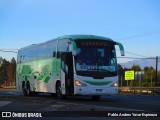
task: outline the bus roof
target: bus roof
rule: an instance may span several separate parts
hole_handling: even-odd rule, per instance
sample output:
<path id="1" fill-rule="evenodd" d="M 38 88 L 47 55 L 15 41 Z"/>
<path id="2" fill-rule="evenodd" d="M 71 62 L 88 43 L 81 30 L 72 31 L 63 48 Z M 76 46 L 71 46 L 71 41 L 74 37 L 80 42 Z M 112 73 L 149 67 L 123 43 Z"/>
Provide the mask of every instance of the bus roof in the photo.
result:
<path id="1" fill-rule="evenodd" d="M 83 40 L 89 39 L 100 40 L 113 41 L 112 39 L 105 37 L 94 35 L 90 35 L 79 34 L 75 35 L 69 35 L 61 36 L 55 39 L 50 40 L 42 43 L 34 44 L 18 49 L 21 50 L 31 48 L 35 46 L 44 44 L 50 42 L 51 42 L 58 39 L 69 39 L 76 40 L 85 39 Z"/>
<path id="2" fill-rule="evenodd" d="M 84 39 L 90 39 L 103 40 L 114 41 L 112 39 L 105 37 L 93 35 L 88 35 L 78 34 L 76 35 L 67 35 L 60 37 L 59 38 L 59 39 L 68 38 L 75 40 Z"/>

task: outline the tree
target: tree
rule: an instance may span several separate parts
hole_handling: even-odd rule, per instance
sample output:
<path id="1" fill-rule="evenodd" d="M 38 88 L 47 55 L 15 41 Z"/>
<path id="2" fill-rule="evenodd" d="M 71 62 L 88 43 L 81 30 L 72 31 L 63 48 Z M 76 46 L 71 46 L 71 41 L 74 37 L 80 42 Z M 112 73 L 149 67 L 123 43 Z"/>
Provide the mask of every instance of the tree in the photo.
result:
<path id="1" fill-rule="evenodd" d="M 12 61 L 10 62 L 12 66 L 12 70 L 13 74 L 12 75 L 12 79 L 13 81 L 11 82 L 14 82 L 16 78 L 16 61 L 14 57 L 10 60 Z"/>
<path id="2" fill-rule="evenodd" d="M 2 63 L 3 62 L 3 58 L 1 56 L 0 59 L 0 67 Z"/>
<path id="3" fill-rule="evenodd" d="M 141 69 L 139 65 L 135 65 L 135 63 L 131 68 L 132 70 L 137 71 L 141 71 Z"/>
<path id="4" fill-rule="evenodd" d="M 12 64 L 10 63 L 7 67 L 7 74 L 8 82 L 12 82 L 13 80 L 13 78 L 14 74 L 13 76 L 14 73 Z"/>
<path id="5" fill-rule="evenodd" d="M 0 82 L 3 83 L 8 80 L 7 72 L 7 68 L 9 64 L 9 62 L 4 59 L 3 58 L 2 63 L 0 67 Z"/>
<path id="6" fill-rule="evenodd" d="M 132 81 L 133 84 L 132 85 L 136 87 L 140 86 L 139 85 L 142 87 L 152 87 L 150 86 L 154 87 L 156 76 L 156 71 L 152 66 L 148 67 L 150 66 L 146 66 L 146 68 L 145 66 L 143 70 L 144 72 L 144 76 L 142 80 L 141 81 L 137 80 L 138 81 Z M 118 64 L 118 71 L 119 79 L 119 83 L 121 83 L 121 75 L 123 80 L 122 83 L 123 81 L 123 86 L 127 85 L 127 81 L 124 80 L 124 71 L 131 70 L 138 71 L 142 71 L 142 70 L 139 65 L 135 65 L 135 63 L 131 68 L 131 69 L 124 68 L 124 70 L 121 65 Z M 157 85 L 160 86 L 160 71 L 158 71 L 157 76 L 158 74 L 158 78 Z M 128 81 L 129 85 L 131 81 Z M 141 85 L 140 84 L 141 82 Z"/>
<path id="7" fill-rule="evenodd" d="M 11 61 L 7 67 L 7 72 L 8 82 L 11 83 L 15 82 L 16 76 L 15 78 L 16 74 L 15 76 L 16 72 L 16 62 L 14 58 L 12 58 Z"/>
<path id="8" fill-rule="evenodd" d="M 136 73 L 136 71 L 141 71 L 141 67 L 139 65 L 135 65 L 135 63 L 131 68 L 132 71 L 133 69 Z M 136 87 L 140 86 L 139 85 L 139 81 L 138 80 L 134 80 L 133 82 L 132 80 L 132 85 Z"/>
<path id="9" fill-rule="evenodd" d="M 147 86 L 147 87 L 154 86 L 155 81 L 154 80 L 155 80 L 156 72 L 155 69 L 153 67 L 146 67 L 144 69 L 145 74 L 144 74 L 144 80 L 143 80 L 143 83 L 142 82 L 143 86 Z M 151 83 L 152 82 L 152 83 Z M 152 84 L 152 85 L 151 85 Z"/>
<path id="10" fill-rule="evenodd" d="M 158 74 L 158 79 L 157 86 L 160 86 L 160 71 L 158 71 L 157 76 Z"/>
<path id="11" fill-rule="evenodd" d="M 121 65 L 119 63 L 118 66 L 118 72 L 119 76 L 122 76 L 124 71 Z"/>
<path id="12" fill-rule="evenodd" d="M 118 69 L 117 67 L 118 71 L 118 74 L 119 86 L 122 86 L 124 82 L 125 82 L 123 78 L 124 78 L 124 71 L 121 65 L 119 63 L 118 65 Z"/>

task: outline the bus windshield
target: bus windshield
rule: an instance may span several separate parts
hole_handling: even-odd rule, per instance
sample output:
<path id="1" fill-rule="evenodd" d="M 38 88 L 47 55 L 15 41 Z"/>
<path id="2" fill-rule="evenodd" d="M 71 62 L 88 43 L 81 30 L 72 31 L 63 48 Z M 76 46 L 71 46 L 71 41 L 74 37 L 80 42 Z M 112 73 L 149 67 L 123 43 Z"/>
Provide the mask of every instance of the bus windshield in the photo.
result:
<path id="1" fill-rule="evenodd" d="M 116 54 L 115 51 L 114 45 L 103 46 L 96 44 L 99 46 L 94 46 L 90 45 L 86 46 L 81 46 L 79 45 L 77 49 L 77 53 L 75 61 L 76 63 L 75 65 L 77 73 L 87 73 L 87 71 L 90 72 L 92 71 L 92 74 L 96 72 L 101 73 L 99 72 L 105 73 L 103 72 L 110 74 L 110 76 L 115 76 L 117 72 Z"/>

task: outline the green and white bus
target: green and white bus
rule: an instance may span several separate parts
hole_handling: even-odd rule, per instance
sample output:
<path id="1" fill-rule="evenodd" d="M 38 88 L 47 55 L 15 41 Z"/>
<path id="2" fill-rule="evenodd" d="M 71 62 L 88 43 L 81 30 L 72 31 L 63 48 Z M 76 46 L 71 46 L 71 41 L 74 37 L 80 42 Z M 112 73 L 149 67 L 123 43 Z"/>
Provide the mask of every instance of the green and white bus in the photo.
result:
<path id="1" fill-rule="evenodd" d="M 64 36 L 39 44 L 35 44 L 19 49 L 17 58 L 16 79 L 16 83 L 17 89 L 22 90 L 24 95 L 34 95 L 41 92 L 56 94 L 59 99 L 65 96 L 84 95 L 91 96 L 95 100 L 99 100 L 101 95 L 113 94 L 117 94 L 118 90 L 118 80 L 117 65 L 115 45 L 118 45 L 120 49 L 121 55 L 124 56 L 124 49 L 121 43 L 112 40 L 108 38 L 99 36 L 91 35 L 68 35 Z"/>

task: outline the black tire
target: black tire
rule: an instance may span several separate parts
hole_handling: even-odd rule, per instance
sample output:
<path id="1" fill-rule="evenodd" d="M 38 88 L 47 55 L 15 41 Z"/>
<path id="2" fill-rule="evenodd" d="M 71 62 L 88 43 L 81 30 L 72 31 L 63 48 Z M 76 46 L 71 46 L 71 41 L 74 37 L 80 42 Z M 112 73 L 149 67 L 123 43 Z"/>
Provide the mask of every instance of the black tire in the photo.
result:
<path id="1" fill-rule="evenodd" d="M 67 96 L 63 95 L 62 94 L 61 87 L 61 83 L 59 81 L 56 85 L 56 97 L 59 99 L 63 99 Z"/>
<path id="2" fill-rule="evenodd" d="M 36 94 L 35 92 L 31 92 L 30 88 L 30 84 L 29 81 L 25 82 L 24 80 L 22 83 L 22 91 L 24 96 L 30 96 Z"/>
<path id="3" fill-rule="evenodd" d="M 27 92 L 27 96 L 37 96 L 39 94 L 37 92 L 33 91 L 30 90 L 30 82 L 28 80 L 26 86 L 27 90 L 26 88 Z"/>
<path id="4" fill-rule="evenodd" d="M 31 94 L 30 88 L 30 84 L 29 81 L 27 81 L 26 86 L 27 97 L 28 96 L 32 95 Z"/>
<path id="5" fill-rule="evenodd" d="M 22 84 L 22 91 L 24 96 L 27 96 L 27 93 L 25 81 L 23 81 Z"/>
<path id="6" fill-rule="evenodd" d="M 97 101 L 101 98 L 100 97 L 99 95 L 93 95 L 95 96 L 91 96 L 92 100 Z"/>

